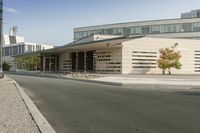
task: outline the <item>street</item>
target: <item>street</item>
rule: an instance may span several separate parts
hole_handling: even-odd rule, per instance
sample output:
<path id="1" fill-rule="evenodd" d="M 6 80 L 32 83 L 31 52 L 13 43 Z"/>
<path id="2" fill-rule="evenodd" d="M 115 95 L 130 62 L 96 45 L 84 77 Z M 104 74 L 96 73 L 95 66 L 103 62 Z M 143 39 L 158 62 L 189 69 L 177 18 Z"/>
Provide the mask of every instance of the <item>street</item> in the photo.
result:
<path id="1" fill-rule="evenodd" d="M 112 86 L 93 83 L 62 79 L 48 78 L 26 76 L 14 75 L 8 75 L 19 83 L 20 86 L 24 88 L 25 91 L 33 101 L 41 112 L 46 118 L 58 133 L 200 133 L 200 89 L 188 90 L 158 90 L 154 89 L 146 90 L 141 90 L 133 87 L 132 89 L 125 88 L 121 86 Z"/>

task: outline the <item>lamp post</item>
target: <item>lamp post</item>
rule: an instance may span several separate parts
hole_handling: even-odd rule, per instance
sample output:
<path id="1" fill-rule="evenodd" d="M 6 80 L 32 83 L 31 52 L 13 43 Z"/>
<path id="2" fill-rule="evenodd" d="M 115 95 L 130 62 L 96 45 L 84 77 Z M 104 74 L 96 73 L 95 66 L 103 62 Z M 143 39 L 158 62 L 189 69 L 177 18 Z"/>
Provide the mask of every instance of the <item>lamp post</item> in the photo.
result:
<path id="1" fill-rule="evenodd" d="M 3 35 L 3 0 L 0 0 L 0 78 L 1 78 L 5 75 L 3 73 L 2 58 L 2 52 L 3 50 L 2 51 L 3 47 L 3 39 L 2 41 L 3 37 L 2 39 Z"/>

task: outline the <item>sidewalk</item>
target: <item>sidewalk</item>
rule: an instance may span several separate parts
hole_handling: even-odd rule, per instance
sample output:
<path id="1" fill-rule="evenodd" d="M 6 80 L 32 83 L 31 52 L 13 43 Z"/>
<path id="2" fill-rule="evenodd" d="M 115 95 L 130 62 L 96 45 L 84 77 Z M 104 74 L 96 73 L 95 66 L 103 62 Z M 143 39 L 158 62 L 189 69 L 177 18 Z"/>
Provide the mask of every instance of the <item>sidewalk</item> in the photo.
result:
<path id="1" fill-rule="evenodd" d="M 21 95 L 20 94 L 13 83 L 9 79 L 5 77 L 4 79 L 0 79 L 0 132 L 3 133 L 9 132 L 10 133 L 40 133 L 28 110 L 25 104 L 22 99 Z"/>
<path id="2" fill-rule="evenodd" d="M 9 73 L 11 74 L 15 74 L 31 76 L 48 77 L 64 79 L 70 79 L 82 81 L 97 83 L 100 83 L 108 85 L 126 86 L 131 87 L 137 85 L 142 85 L 146 87 L 146 86 L 150 85 L 157 86 L 161 86 L 163 89 L 163 86 L 173 86 L 171 87 L 166 87 L 169 88 L 174 88 L 176 86 L 175 88 L 182 88 L 184 87 L 182 86 L 188 86 L 184 88 L 198 88 L 200 89 L 200 75 L 131 75 L 111 74 L 95 74 L 79 73 L 65 74 L 48 73 L 38 72 L 34 73 L 28 72 L 17 72 L 15 73 Z"/>
<path id="3" fill-rule="evenodd" d="M 200 86 L 200 78 L 199 74 L 198 76 L 180 75 L 169 75 L 171 76 L 165 75 L 115 75 L 111 76 L 101 78 L 95 79 L 93 80 L 95 81 L 110 82 L 114 83 L 129 84 L 141 84 L 152 85 L 150 84 L 157 85 L 178 85 L 195 86 Z"/>

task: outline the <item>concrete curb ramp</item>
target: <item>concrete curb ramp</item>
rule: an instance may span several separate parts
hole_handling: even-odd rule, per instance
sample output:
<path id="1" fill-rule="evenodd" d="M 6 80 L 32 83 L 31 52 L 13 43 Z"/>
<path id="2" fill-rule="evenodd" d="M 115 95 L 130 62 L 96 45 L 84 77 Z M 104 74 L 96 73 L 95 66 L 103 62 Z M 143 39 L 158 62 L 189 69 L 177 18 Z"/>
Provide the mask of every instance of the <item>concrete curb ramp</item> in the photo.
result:
<path id="1" fill-rule="evenodd" d="M 32 101 L 24 91 L 15 80 L 14 80 L 9 77 L 5 77 L 7 78 L 13 81 L 13 82 L 21 95 L 27 107 L 31 114 L 39 129 L 42 133 L 56 133 L 56 132 L 45 118 L 34 104 Z"/>

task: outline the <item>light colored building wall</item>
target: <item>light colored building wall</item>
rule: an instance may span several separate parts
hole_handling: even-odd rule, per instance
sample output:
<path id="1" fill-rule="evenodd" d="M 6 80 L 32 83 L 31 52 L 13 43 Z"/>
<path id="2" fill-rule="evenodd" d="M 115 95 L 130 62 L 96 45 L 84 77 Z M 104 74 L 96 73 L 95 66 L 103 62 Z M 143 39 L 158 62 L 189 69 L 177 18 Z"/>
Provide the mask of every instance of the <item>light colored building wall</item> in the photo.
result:
<path id="1" fill-rule="evenodd" d="M 5 46 L 10 45 L 10 42 L 9 35 L 3 35 L 3 45 Z"/>
<path id="2" fill-rule="evenodd" d="M 59 70 L 64 70 L 62 71 L 69 70 L 70 70 L 71 64 L 70 56 L 70 52 L 68 51 L 64 52 L 63 52 L 59 54 Z"/>
<path id="3" fill-rule="evenodd" d="M 41 46 L 41 49 L 39 50 L 43 50 L 55 48 L 54 47 L 53 45 L 40 44 L 36 44 L 37 46 Z"/>
<path id="4" fill-rule="evenodd" d="M 13 42 L 15 43 L 13 44 L 20 43 L 26 42 L 25 41 L 24 37 L 20 36 L 14 36 L 6 35 L 7 34 L 3 35 L 3 44 L 4 46 L 13 45 L 11 41 L 10 43 L 10 37 L 11 37 L 15 38 L 13 39 L 17 41 Z"/>
<path id="5" fill-rule="evenodd" d="M 176 39 L 153 38 L 150 38 L 144 37 L 146 38 L 137 39 L 129 41 L 123 43 L 122 53 L 123 63 L 122 69 L 123 69 L 122 73 L 125 74 L 161 74 L 162 70 L 157 67 L 155 68 L 133 68 L 133 66 L 149 66 L 151 67 L 156 65 L 152 65 L 156 61 L 148 61 L 150 59 L 158 59 L 159 57 L 159 49 L 164 48 L 169 48 L 175 44 L 179 44 L 178 45 L 175 50 L 179 50 L 181 53 L 182 57 L 180 61 L 182 65 L 182 66 L 181 70 L 172 69 L 172 73 L 177 74 L 200 74 L 200 72 L 194 72 L 200 70 L 194 67 L 198 67 L 198 65 L 195 66 L 195 60 L 199 60 L 195 59 L 195 55 L 195 51 L 199 51 L 199 52 L 196 52 L 196 55 L 198 59 L 198 55 L 199 54 L 200 55 L 200 45 L 200 41 L 196 40 Z M 152 64 L 144 65 L 146 64 L 139 65 L 133 64 L 131 63 L 136 63 L 134 62 L 140 62 L 142 63 L 147 62 L 152 63 Z M 147 61 L 142 61 L 137 60 L 133 61 L 133 59 L 143 59 Z M 133 57 L 139 55 L 144 56 L 142 57 Z M 140 53 L 133 53 L 133 51 L 137 51 Z M 157 56 L 155 57 L 149 57 L 150 56 Z M 148 57 L 144 57 L 146 54 Z"/>
<path id="6" fill-rule="evenodd" d="M 24 37 L 20 36 L 16 36 L 16 43 L 21 43 L 25 42 L 25 41 Z"/>
<path id="7" fill-rule="evenodd" d="M 111 49 L 97 50 L 96 53 L 96 70 L 99 71 L 108 72 L 117 73 L 121 73 L 121 69 L 122 53 L 122 49 L 120 48 L 113 48 L 115 49 Z"/>

